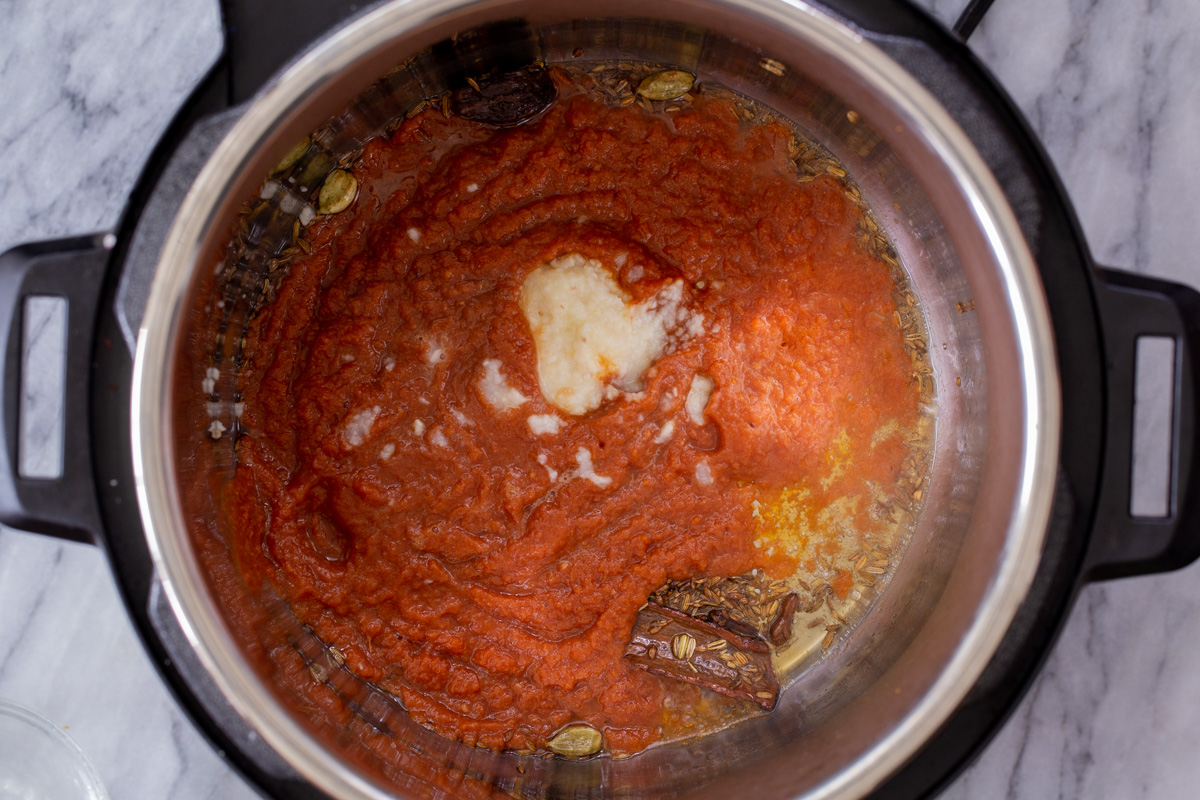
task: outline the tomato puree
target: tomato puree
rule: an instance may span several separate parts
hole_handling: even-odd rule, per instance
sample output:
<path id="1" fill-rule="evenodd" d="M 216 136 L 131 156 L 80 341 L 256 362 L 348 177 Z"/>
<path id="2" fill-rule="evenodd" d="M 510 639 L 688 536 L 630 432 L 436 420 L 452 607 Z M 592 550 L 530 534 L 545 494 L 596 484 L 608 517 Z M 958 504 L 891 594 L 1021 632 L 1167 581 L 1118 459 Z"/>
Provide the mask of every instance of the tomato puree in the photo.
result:
<path id="1" fill-rule="evenodd" d="M 920 401 L 895 313 L 896 274 L 858 243 L 862 212 L 833 177 L 800 182 L 788 158 L 789 129 L 778 123 L 747 125 L 728 100 L 702 95 L 670 116 L 606 103 L 585 84 L 557 74 L 559 99 L 538 121 L 499 131 L 428 109 L 366 147 L 353 169 L 361 189 L 350 210 L 311 223 L 305 252 L 250 328 L 243 372 L 245 436 L 237 443 L 238 466 L 227 496 L 237 568 L 252 592 L 268 584 L 323 641 L 338 648 L 352 672 L 396 695 L 416 721 L 447 737 L 494 750 L 536 751 L 568 723 L 586 723 L 603 732 L 606 752 L 628 754 L 675 735 L 665 709 L 696 700 L 702 691 L 639 670 L 622 656 L 640 606 L 665 581 L 764 570 L 778 579 L 804 568 L 797 555 L 762 545 L 765 532 L 755 506 L 804 487 L 805 502 L 817 511 L 866 485 L 895 482 L 906 449 L 878 432 L 914 424 Z M 566 413 L 541 394 L 537 345 L 520 301 L 524 281 L 534 271 L 568 255 L 600 263 L 634 307 L 672 287 L 691 327 L 674 330 L 650 367 L 582 414 Z"/>

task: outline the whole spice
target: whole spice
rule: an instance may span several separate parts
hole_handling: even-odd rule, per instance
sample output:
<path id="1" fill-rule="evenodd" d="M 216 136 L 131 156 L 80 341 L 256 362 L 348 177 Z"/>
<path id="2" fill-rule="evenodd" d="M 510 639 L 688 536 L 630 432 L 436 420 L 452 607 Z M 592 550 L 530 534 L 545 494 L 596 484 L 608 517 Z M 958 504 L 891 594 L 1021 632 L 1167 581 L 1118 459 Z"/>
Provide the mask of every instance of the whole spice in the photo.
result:
<path id="1" fill-rule="evenodd" d="M 570 758 L 581 758 L 592 755 L 600 751 L 603 742 L 601 733 L 590 725 L 582 724 L 573 724 L 563 729 L 547 742 L 547 747 L 558 755 Z"/>
<path id="2" fill-rule="evenodd" d="M 277 175 L 284 172 L 289 169 L 301 159 L 308 151 L 311 144 L 311 137 L 306 136 L 284 155 L 281 159 L 271 171 L 271 175 Z"/>
<path id="3" fill-rule="evenodd" d="M 352 173 L 343 170 L 335 169 L 326 177 L 319 194 L 318 201 L 318 207 L 321 214 L 336 214 L 348 208 L 353 202 L 357 194 L 357 180 Z"/>
<path id="4" fill-rule="evenodd" d="M 752 701 L 768 710 L 774 707 L 780 688 L 771 664 L 770 651 L 766 642 L 756 636 L 744 636 L 651 600 L 639 613 L 631 640 L 626 649 L 626 657 L 634 664 L 655 674 L 692 683 L 735 698 Z"/>
<path id="5" fill-rule="evenodd" d="M 535 119 L 550 107 L 557 98 L 557 90 L 547 70 L 542 65 L 532 65 L 521 70 L 481 79 L 468 79 L 469 86 L 456 91 L 451 98 L 450 107 L 453 111 L 464 118 L 497 128 L 513 127 Z"/>
<path id="6" fill-rule="evenodd" d="M 768 637 L 769 641 L 776 646 L 780 646 L 787 642 L 791 636 L 793 619 L 795 614 L 799 607 L 799 596 L 793 592 L 787 595 L 782 602 L 778 616 L 770 626 Z"/>
<path id="7" fill-rule="evenodd" d="M 694 77 L 689 72 L 678 70 L 668 70 L 648 76 L 640 83 L 637 89 L 637 94 L 649 100 L 660 101 L 673 100 L 684 95 L 693 87 Z"/>
<path id="8" fill-rule="evenodd" d="M 671 649 L 675 658 L 685 661 L 689 660 L 695 651 L 696 644 L 696 640 L 687 633 L 681 633 L 672 638 Z"/>
<path id="9" fill-rule="evenodd" d="M 772 580 L 760 572 L 728 577 L 711 576 L 668 583 L 656 590 L 649 600 L 664 606 L 676 609 L 691 616 L 705 620 L 723 629 L 748 637 L 767 638 L 769 628 L 778 615 L 779 604 L 790 590 L 784 581 Z"/>

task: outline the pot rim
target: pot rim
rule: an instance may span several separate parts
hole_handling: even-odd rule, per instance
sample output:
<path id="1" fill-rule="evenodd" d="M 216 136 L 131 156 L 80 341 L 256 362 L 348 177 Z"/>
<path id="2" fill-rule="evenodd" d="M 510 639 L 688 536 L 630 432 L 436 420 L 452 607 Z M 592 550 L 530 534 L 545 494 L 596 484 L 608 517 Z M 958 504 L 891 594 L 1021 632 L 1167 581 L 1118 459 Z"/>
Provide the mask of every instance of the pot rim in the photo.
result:
<path id="1" fill-rule="evenodd" d="M 225 697 L 274 750 L 313 783 L 333 796 L 381 799 L 391 795 L 349 768 L 317 738 L 291 721 L 291 713 L 263 684 L 224 625 L 201 570 L 191 555 L 174 473 L 170 413 L 162 399 L 169 394 L 170 368 L 191 276 L 209 255 L 203 246 L 219 203 L 280 120 L 301 106 L 309 92 L 404 33 L 478 2 L 474 0 L 399 0 L 373 10 L 331 34 L 266 85 L 211 156 L 184 199 L 159 258 L 137 342 L 132 383 L 131 424 L 135 489 L 150 552 L 167 598 L 192 648 Z M 895 105 L 914 135 L 937 154 L 962 191 L 973 216 L 995 253 L 1021 360 L 1024 423 L 1018 484 L 999 568 L 986 591 L 977 616 L 941 674 L 904 720 L 860 757 L 808 795 L 813 798 L 860 797 L 880 784 L 922 747 L 961 702 L 994 653 L 1033 580 L 1050 514 L 1060 437 L 1060 388 L 1048 307 L 1034 260 L 1001 188 L 965 133 L 925 88 L 886 55 L 847 26 L 801 0 L 706 0 L 709 4 L 766 19 L 853 67 L 861 79 Z"/>

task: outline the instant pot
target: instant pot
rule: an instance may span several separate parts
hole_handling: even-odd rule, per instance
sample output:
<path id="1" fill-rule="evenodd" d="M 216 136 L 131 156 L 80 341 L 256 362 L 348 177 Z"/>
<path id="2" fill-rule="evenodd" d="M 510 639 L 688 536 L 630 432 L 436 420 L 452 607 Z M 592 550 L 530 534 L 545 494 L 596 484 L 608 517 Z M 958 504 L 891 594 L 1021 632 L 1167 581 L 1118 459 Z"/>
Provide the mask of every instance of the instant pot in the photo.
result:
<path id="1" fill-rule="evenodd" d="M 1186 287 L 1095 267 L 1049 162 L 1011 104 L 958 38 L 906 3 L 663 0 L 651 15 L 636 3 L 461 2 L 412 0 L 359 10 L 347 3 L 227 3 L 227 50 L 157 146 L 116 234 L 27 245 L 3 255 L 5 365 L 2 518 L 7 525 L 104 546 L 136 628 L 165 680 L 201 730 L 251 782 L 275 797 L 431 795 L 426 783 L 352 762 L 326 732 L 306 729 L 244 657 L 221 623 L 179 524 L 178 480 L 185 471 L 173 457 L 172 370 L 188 311 L 203 304 L 197 270 L 227 234 L 235 209 L 298 138 L 333 119 L 345 119 L 343 145 L 374 130 L 352 126 L 393 103 L 392 112 L 490 69 L 535 60 L 626 58 L 674 64 L 768 103 L 813 132 L 846 162 L 873 206 L 897 209 L 887 228 L 910 271 L 930 327 L 940 405 L 935 498 L 924 513 L 907 567 L 854 641 L 792 687 L 773 721 L 701 743 L 617 762 L 519 762 L 450 746 L 437 754 L 446 771 L 517 796 L 726 795 L 748 769 L 763 796 L 921 797 L 937 791 L 986 743 L 1029 684 L 1084 582 L 1178 568 L 1200 555 L 1194 447 L 1200 296 Z M 21 324 L 26 297 L 65 297 L 68 323 L 65 458 L 60 480 L 21 477 L 17 457 Z M 1130 513 L 1133 383 L 1137 341 L 1151 335 L 1176 342 L 1170 510 L 1160 519 Z M 974 3 L 959 28 L 968 32 L 984 5 Z M 395 75 L 383 101 L 377 79 Z"/>

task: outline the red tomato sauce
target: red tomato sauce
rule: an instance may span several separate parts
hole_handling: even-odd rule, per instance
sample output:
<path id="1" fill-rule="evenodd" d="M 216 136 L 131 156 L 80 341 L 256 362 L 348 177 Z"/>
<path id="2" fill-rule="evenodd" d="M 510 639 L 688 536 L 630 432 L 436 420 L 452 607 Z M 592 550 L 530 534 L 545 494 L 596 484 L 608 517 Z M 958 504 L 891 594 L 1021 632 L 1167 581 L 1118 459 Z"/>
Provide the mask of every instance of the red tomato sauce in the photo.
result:
<path id="1" fill-rule="evenodd" d="M 237 445 L 238 467 L 224 502 L 236 534 L 232 547 L 241 578 L 253 592 L 268 582 L 322 640 L 338 648 L 352 671 L 398 696 L 414 719 L 444 736 L 495 750 L 535 751 L 567 723 L 586 722 L 603 732 L 608 753 L 634 753 L 673 734 L 664 727 L 664 704 L 700 693 L 635 668 L 622 656 L 639 607 L 668 580 L 765 570 L 778 578 L 796 573 L 796 560 L 758 547 L 753 503 L 796 484 L 812 486 L 814 508 L 864 484 L 894 482 L 906 449 L 871 441 L 882 425 L 915 421 L 919 397 L 894 312 L 895 275 L 855 240 L 862 213 L 831 177 L 800 183 L 787 159 L 788 130 L 779 124 L 746 126 L 727 101 L 702 97 L 669 117 L 610 105 L 559 75 L 560 100 L 539 120 L 511 130 L 492 130 L 429 110 L 412 117 L 389 138 L 368 143 L 356 167 L 360 195 L 349 211 L 310 224 L 311 253 L 302 255 L 249 332 L 243 385 L 247 434 Z M 703 316 L 704 330 L 655 362 L 641 392 L 622 395 L 577 418 L 555 410 L 540 393 L 534 340 L 518 303 L 522 280 L 538 266 L 571 252 L 601 261 L 634 300 L 646 299 L 671 280 L 685 280 L 687 307 Z M 498 359 L 508 384 L 529 399 L 517 409 L 497 410 L 479 389 L 483 360 Z M 697 372 L 713 377 L 715 388 L 700 425 L 685 412 L 685 397 Z M 852 466 L 822 486 L 838 436 L 857 454 Z M 558 433 L 534 435 L 527 421 L 532 414 L 555 414 L 564 420 Z M 582 449 L 607 485 L 577 475 Z M 712 482 L 697 479 L 702 463 Z"/>

